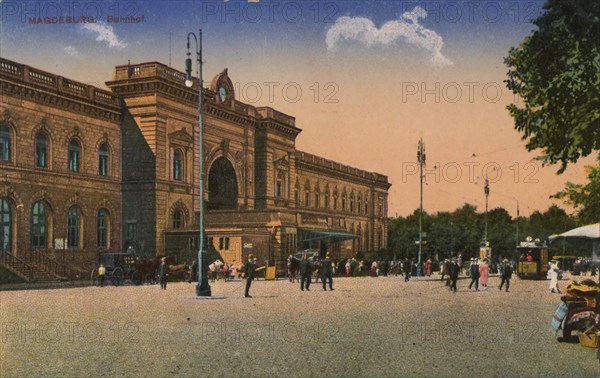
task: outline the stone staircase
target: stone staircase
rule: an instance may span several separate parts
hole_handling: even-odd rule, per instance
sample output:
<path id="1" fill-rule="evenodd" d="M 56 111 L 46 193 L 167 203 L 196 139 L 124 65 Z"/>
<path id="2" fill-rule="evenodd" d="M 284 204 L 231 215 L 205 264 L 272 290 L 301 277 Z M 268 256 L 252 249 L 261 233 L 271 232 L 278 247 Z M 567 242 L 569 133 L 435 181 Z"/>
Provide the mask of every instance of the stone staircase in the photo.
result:
<path id="1" fill-rule="evenodd" d="M 0 251 L 0 265 L 22 279 L 26 282 L 59 282 L 65 280 L 65 278 L 53 272 L 42 265 L 37 264 L 32 261 L 27 261 L 4 251 Z"/>

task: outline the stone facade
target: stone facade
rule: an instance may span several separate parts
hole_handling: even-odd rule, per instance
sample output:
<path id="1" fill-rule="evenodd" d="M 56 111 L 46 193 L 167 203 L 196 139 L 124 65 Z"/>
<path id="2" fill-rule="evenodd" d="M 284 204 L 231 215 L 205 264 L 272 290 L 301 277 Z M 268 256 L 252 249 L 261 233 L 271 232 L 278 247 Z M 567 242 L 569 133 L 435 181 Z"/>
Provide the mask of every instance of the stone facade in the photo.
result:
<path id="1" fill-rule="evenodd" d="M 109 92 L 3 59 L 0 62 L 0 125 L 10 138 L 4 147 L 8 152 L 0 160 L 0 197 L 8 203 L 10 223 L 9 249 L 14 255 L 24 257 L 33 249 L 44 251 L 64 263 L 86 266 L 99 250 L 119 250 L 121 246 L 121 112 L 117 98 Z M 98 218 L 101 208 L 104 212 L 103 240 L 98 240 Z M 101 164 L 99 156 L 101 147 L 106 153 L 106 159 Z M 69 209 L 74 209 L 76 213 L 71 219 L 69 235 Z M 69 151 L 72 145 L 77 145 L 77 151 Z"/>
<path id="2" fill-rule="evenodd" d="M 48 204 L 48 251 L 62 250 L 59 239 L 68 237 L 67 216 L 69 206 L 77 205 L 82 214 L 80 248 L 66 250 L 71 254 L 92 255 L 98 251 L 97 220 L 99 209 L 105 209 L 110 216 L 110 239 L 106 249 L 123 250 L 130 245 L 146 256 L 173 254 L 186 262 L 195 257 L 199 232 L 198 214 L 201 202 L 205 209 L 205 226 L 207 238 L 226 261 L 240 263 L 250 251 L 260 259 L 283 268 L 288 255 L 307 248 L 331 251 L 339 259 L 359 254 L 373 256 L 387 245 L 387 193 L 390 186 L 385 176 L 340 164 L 296 149 L 295 142 L 301 131 L 295 124 L 295 118 L 268 107 L 255 107 L 236 100 L 234 88 L 226 70 L 215 76 L 208 88 L 202 89 L 203 177 L 204 199 L 200 201 L 198 102 L 198 81 L 190 89 L 183 85 L 185 78 L 183 73 L 156 62 L 116 67 L 114 79 L 106 83 L 112 92 L 105 91 L 2 59 L 0 69 L 2 95 L 0 114 L 11 135 L 10 159 L 1 161 L 0 196 L 11 204 L 11 250 L 18 254 L 30 248 L 32 203 L 41 200 Z M 35 137 L 40 132 L 47 133 L 50 141 L 49 166 L 43 169 L 35 166 Z M 69 143 L 74 140 L 81 146 L 81 168 L 79 172 L 69 172 Z M 104 144 L 109 146 L 109 167 L 107 176 L 98 175 L 99 148 Z"/>

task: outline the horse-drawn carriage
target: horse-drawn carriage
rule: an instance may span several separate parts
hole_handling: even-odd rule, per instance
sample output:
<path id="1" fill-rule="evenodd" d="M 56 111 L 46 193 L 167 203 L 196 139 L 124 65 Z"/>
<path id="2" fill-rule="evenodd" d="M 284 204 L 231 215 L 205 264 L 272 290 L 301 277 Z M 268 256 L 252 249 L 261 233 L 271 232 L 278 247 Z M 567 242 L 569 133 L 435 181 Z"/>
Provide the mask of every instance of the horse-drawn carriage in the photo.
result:
<path id="1" fill-rule="evenodd" d="M 139 285 L 146 283 L 154 284 L 158 282 L 156 273 L 161 258 L 147 259 L 141 259 L 131 250 L 125 253 L 102 253 L 98 255 L 98 266 L 94 268 L 91 273 L 91 281 L 93 286 L 98 286 L 100 282 L 99 280 L 98 267 L 103 264 L 105 271 L 105 280 L 116 286 L 123 285 L 127 280 L 134 284 Z"/>

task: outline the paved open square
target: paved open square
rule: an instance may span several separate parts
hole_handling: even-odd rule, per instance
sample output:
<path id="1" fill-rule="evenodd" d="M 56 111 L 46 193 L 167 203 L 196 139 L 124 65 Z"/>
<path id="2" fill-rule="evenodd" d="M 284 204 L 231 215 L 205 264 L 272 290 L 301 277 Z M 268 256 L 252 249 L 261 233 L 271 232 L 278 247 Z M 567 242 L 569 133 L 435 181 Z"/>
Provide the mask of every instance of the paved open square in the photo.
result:
<path id="1" fill-rule="evenodd" d="M 498 291 L 498 278 L 492 277 L 487 290 L 476 292 L 467 289 L 468 280 L 458 280 L 458 293 L 452 293 L 439 281 L 404 281 L 402 277 L 339 278 L 334 281 L 334 291 L 323 291 L 320 284 L 313 284 L 309 292 L 300 292 L 298 283 L 254 281 L 251 290 L 252 298 L 243 298 L 243 281 L 212 283 L 213 299 L 195 299 L 194 283 L 170 283 L 164 292 L 157 286 L 90 287 L 61 289 L 0 292 L 1 343 L 0 356 L 0 377 L 43 376 L 47 377 L 104 376 L 108 377 L 227 376 L 448 376 L 540 377 L 561 376 L 591 377 L 600 375 L 600 365 L 594 349 L 586 349 L 577 344 L 558 343 L 549 325 L 552 314 L 560 301 L 559 296 L 547 293 L 547 281 L 512 280 L 510 292 Z"/>

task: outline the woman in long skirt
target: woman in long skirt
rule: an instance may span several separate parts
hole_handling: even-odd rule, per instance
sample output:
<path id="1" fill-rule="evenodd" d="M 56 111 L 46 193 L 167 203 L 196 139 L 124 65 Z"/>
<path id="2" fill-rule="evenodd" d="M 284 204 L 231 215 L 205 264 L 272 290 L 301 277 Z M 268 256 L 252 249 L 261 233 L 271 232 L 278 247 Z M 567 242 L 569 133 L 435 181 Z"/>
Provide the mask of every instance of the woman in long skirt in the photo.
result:
<path id="1" fill-rule="evenodd" d="M 482 263 L 479 266 L 479 270 L 480 274 L 479 283 L 483 288 L 487 288 L 488 279 L 489 267 L 487 263 L 487 259 L 484 259 Z"/>

